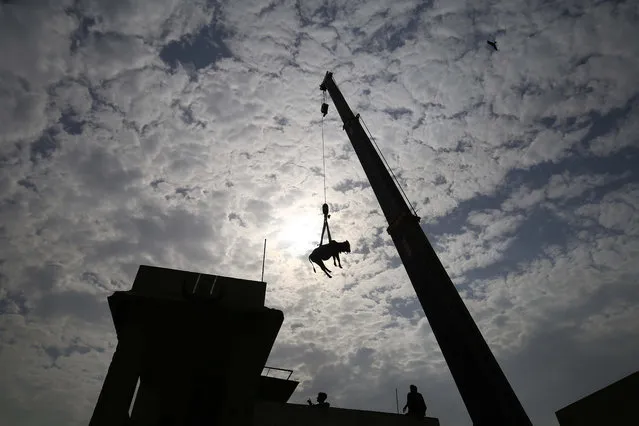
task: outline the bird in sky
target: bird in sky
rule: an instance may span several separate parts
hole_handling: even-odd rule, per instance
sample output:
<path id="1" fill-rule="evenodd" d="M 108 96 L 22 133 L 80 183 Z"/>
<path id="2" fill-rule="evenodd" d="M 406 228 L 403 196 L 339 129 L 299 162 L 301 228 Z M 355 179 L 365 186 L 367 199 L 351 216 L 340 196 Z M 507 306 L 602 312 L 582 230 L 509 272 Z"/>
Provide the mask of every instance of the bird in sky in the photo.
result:
<path id="1" fill-rule="evenodd" d="M 497 42 L 495 41 L 491 41 L 487 40 L 487 43 L 493 47 L 496 51 L 498 51 L 497 44 Z"/>

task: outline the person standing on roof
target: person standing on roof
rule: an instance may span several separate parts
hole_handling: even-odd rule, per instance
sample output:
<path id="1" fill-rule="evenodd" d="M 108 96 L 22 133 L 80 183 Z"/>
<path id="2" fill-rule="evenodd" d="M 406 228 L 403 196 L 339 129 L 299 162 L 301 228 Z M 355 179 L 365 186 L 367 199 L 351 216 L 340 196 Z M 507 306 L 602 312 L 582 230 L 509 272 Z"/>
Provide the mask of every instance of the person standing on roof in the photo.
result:
<path id="1" fill-rule="evenodd" d="M 425 402 L 421 393 L 417 392 L 417 387 L 414 385 L 410 385 L 410 391 L 407 395 L 407 400 L 406 405 L 402 408 L 404 413 L 408 407 L 408 411 L 407 415 L 412 417 L 421 418 L 425 417 L 426 411 L 426 406 Z"/>
<path id="2" fill-rule="evenodd" d="M 317 404 L 313 404 L 311 400 L 309 398 L 307 401 L 310 406 L 316 406 L 324 408 L 326 408 L 330 407 L 330 402 L 329 404 L 326 400 L 327 398 L 327 394 L 323 392 L 319 392 L 317 398 Z"/>

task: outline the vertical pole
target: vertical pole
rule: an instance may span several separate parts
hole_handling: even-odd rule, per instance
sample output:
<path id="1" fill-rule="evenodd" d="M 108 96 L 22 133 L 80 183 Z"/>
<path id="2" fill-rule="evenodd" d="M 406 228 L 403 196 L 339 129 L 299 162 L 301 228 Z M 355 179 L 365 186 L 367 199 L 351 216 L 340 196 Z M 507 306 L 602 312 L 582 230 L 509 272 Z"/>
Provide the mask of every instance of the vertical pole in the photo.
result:
<path id="1" fill-rule="evenodd" d="M 263 258 L 262 271 L 261 280 L 263 283 L 264 271 L 265 260 L 266 242 L 266 238 L 264 241 Z"/>
<path id="2" fill-rule="evenodd" d="M 397 414 L 399 414 L 399 410 L 398 395 L 398 390 L 396 387 L 395 391 L 396 395 L 396 404 Z"/>

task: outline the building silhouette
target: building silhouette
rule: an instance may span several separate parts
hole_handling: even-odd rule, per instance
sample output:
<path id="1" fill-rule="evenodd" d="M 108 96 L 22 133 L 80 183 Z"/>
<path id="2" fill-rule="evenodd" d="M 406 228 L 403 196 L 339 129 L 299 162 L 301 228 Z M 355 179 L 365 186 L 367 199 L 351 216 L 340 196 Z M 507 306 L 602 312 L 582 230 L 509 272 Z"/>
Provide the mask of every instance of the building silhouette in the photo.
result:
<path id="1" fill-rule="evenodd" d="M 232 425 L 236 426 L 351 425 L 382 426 L 420 423 L 429 426 L 440 425 L 434 417 L 418 420 L 395 414 L 337 408 L 319 409 L 302 404 L 289 404 L 288 400 L 299 383 L 290 379 L 291 369 L 286 379 L 268 375 L 273 368 L 267 367 L 267 374 L 263 375 L 267 360 L 284 318 L 282 311 L 264 307 L 266 283 L 142 265 L 139 269 L 131 290 L 116 292 L 107 298 L 119 340 L 88 426 L 143 426 Z"/>
<path id="2" fill-rule="evenodd" d="M 639 370 L 565 407 L 559 410 L 555 414 L 561 426 L 599 426 L 603 425 L 626 426 L 639 426 L 639 410 L 637 406 L 639 399 Z"/>

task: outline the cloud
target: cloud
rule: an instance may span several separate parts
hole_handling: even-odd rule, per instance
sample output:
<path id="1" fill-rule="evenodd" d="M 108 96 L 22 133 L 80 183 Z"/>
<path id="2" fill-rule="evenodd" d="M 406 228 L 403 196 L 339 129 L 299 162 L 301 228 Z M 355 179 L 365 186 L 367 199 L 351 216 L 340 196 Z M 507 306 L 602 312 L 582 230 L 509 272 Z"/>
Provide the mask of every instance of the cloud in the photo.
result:
<path id="1" fill-rule="evenodd" d="M 1 57 L 11 59 L 0 64 L 0 321 L 0 363 L 13 367 L 0 373 L 1 408 L 10 424 L 41 423 L 42 418 L 65 424 L 84 424 L 94 405 L 116 341 L 105 300 L 112 291 L 129 289 L 140 263 L 253 279 L 261 276 L 263 242 L 266 238 L 267 305 L 283 309 L 286 318 L 268 364 L 294 369 L 301 386 L 291 399 L 300 403 L 322 389 L 335 406 L 394 411 L 393 390 L 415 382 L 426 397 L 430 413 L 449 424 L 471 424 L 459 394 L 386 229 L 388 225 L 332 103 L 322 129 L 320 81 L 330 69 L 354 112 L 359 113 L 421 218 L 421 224 L 534 423 L 554 425 L 553 411 L 637 368 L 636 324 L 637 238 L 637 98 L 639 43 L 627 37 L 638 24 L 634 2 L 468 4 L 463 2 L 262 2 L 110 2 L 60 1 L 2 4 L 0 12 Z M 312 272 L 306 256 L 320 240 L 324 199 L 323 152 L 326 159 L 326 191 L 332 237 L 351 241 L 352 253 L 344 255 L 331 280 Z M 491 51 L 484 40 L 495 37 L 501 51 Z"/>

